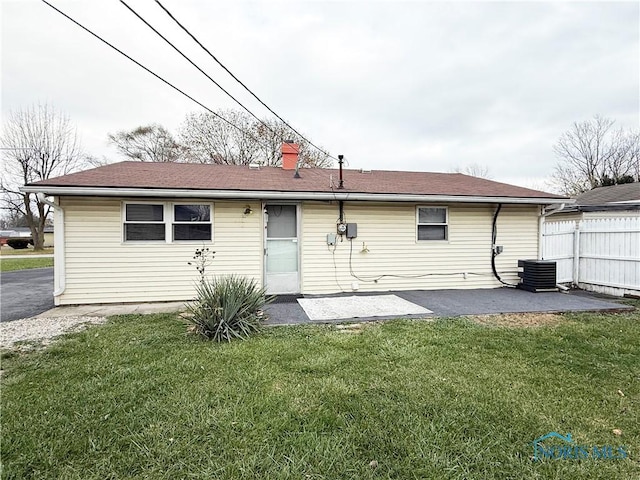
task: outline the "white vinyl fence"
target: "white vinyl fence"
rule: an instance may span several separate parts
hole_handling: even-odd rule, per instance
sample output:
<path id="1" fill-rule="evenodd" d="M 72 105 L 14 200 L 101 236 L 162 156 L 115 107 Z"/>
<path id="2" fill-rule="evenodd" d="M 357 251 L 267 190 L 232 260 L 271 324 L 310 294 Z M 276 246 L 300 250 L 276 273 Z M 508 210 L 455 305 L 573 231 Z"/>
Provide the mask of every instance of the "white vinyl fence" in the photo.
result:
<path id="1" fill-rule="evenodd" d="M 630 217 L 628 218 L 592 219 L 577 222 L 571 221 L 545 223 L 542 235 L 542 259 L 557 261 L 557 283 L 572 283 L 584 289 L 615 295 L 640 294 L 640 217 Z"/>

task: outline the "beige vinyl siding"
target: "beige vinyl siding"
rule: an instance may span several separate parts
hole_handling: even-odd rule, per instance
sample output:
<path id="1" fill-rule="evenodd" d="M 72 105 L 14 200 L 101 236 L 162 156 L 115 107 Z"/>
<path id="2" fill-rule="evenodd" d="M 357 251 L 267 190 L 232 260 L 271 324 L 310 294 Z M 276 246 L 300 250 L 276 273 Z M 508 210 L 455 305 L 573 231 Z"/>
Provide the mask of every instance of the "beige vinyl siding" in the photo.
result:
<path id="1" fill-rule="evenodd" d="M 192 298 L 194 282 L 199 278 L 195 268 L 186 264 L 191 260 L 196 248 L 202 247 L 203 242 L 123 242 L 122 223 L 122 199 L 113 199 L 86 197 L 62 197 L 61 202 L 65 212 L 65 238 L 66 288 L 58 303 L 67 304 L 186 300 Z M 208 274 L 224 274 L 235 273 L 252 277 L 261 283 L 262 271 L 262 237 L 260 204 L 255 202 L 214 202 L 213 207 L 213 242 L 204 242 L 205 246 L 216 252 L 214 261 L 207 269 Z M 255 213 L 248 215 L 242 214 L 248 204 Z M 195 199 L 189 203 L 211 203 L 208 201 Z M 158 203 L 173 202 L 169 199 L 156 199 Z"/>
<path id="2" fill-rule="evenodd" d="M 335 204 L 306 202 L 303 207 L 302 226 L 302 284 L 304 294 L 318 294 L 352 290 L 352 283 L 357 281 L 360 291 L 378 291 L 415 289 L 468 288 L 488 288 L 502 285 L 493 277 L 491 270 L 491 226 L 495 205 L 433 204 L 448 207 L 448 241 L 416 241 L 416 207 L 431 205 L 391 203 L 379 204 L 345 202 L 345 221 L 357 223 L 358 237 L 354 239 L 351 264 L 353 272 L 362 279 L 353 278 L 349 268 L 350 242 L 345 238 L 337 243 L 335 250 L 326 244 L 326 234 L 335 232 L 339 206 Z M 538 206 L 504 206 L 499 216 L 497 244 L 504 246 L 504 252 L 496 258 L 497 269 L 505 281 L 517 283 L 517 259 L 537 258 L 538 240 Z M 379 275 L 395 275 L 381 278 L 374 282 Z M 363 242 L 369 251 L 363 254 Z"/>
<path id="3" fill-rule="evenodd" d="M 317 294 L 352 291 L 352 283 L 357 282 L 360 291 L 455 288 L 488 288 L 501 286 L 491 274 L 491 224 L 496 205 L 462 204 L 432 204 L 448 208 L 448 241 L 417 241 L 416 236 L 416 207 L 427 204 L 345 202 L 345 220 L 358 225 L 358 237 L 353 240 L 352 267 L 357 279 L 351 275 L 349 265 L 349 240 L 339 238 L 335 250 L 326 244 L 326 234 L 336 232 L 338 204 L 325 202 L 302 202 L 301 217 L 301 262 L 302 294 Z M 62 197 L 61 201 L 65 215 L 66 291 L 56 300 L 58 304 L 80 304 L 187 300 L 193 297 L 193 287 L 199 276 L 194 267 L 187 264 L 201 243 L 123 242 L 122 207 L 124 198 Z M 247 275 L 262 283 L 263 261 L 263 242 L 262 207 L 259 202 L 233 201 L 213 202 L 213 242 L 204 244 L 217 253 L 207 273 Z M 507 282 L 517 283 L 517 260 L 537 257 L 539 206 L 504 206 L 499 218 L 497 244 L 504 246 L 504 252 L 497 257 L 497 268 Z M 242 214 L 248 204 L 254 212 L 249 215 Z M 376 284 L 373 280 L 381 275 L 394 275 L 381 278 Z M 153 201 L 172 203 L 171 199 L 158 199 Z M 369 251 L 363 254 L 363 242 Z M 189 203 L 208 202 L 195 199 Z"/>

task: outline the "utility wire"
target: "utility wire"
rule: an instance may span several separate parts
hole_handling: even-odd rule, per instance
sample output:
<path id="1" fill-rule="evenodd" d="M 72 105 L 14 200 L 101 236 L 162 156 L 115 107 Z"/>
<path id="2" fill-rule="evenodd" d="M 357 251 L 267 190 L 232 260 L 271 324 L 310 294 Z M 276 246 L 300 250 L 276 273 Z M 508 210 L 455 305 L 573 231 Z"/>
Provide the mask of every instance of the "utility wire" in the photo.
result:
<path id="1" fill-rule="evenodd" d="M 170 41 L 140 15 L 123 0 L 119 1 L 132 13 L 148 27 L 161 38 L 186 60 L 208 79 L 213 83 L 229 97 L 261 124 L 275 135 L 279 135 L 274 131 L 262 120 L 254 114 L 230 93 L 217 82 L 197 65 Z"/>
<path id="2" fill-rule="evenodd" d="M 267 105 L 252 91 L 240 80 L 223 64 L 185 27 L 175 18 L 167 8 L 165 8 L 159 0 L 154 0 L 166 14 L 188 35 L 219 65 L 235 80 L 260 103 L 288 127 L 310 145 L 329 158 L 337 161 L 338 159 L 328 153 L 316 145 L 306 138 Z"/>
<path id="3" fill-rule="evenodd" d="M 223 117 L 171 83 L 160 76 L 107 41 L 86 27 L 81 24 L 71 17 L 54 6 L 46 0 L 41 1 L 88 33 L 116 51 L 164 83 L 180 93 L 207 111 L 242 133 L 248 136 L 261 145 L 266 148 L 269 148 L 252 135 Z"/>

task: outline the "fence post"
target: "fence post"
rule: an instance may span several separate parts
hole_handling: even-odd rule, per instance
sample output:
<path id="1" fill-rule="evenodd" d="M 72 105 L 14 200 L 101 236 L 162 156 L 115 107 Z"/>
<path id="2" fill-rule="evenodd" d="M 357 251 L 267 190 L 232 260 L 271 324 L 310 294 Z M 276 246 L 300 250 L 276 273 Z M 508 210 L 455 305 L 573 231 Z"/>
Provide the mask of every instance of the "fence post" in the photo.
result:
<path id="1" fill-rule="evenodd" d="M 576 222 L 575 227 L 574 233 L 573 252 L 573 285 L 578 286 L 580 278 L 579 264 L 580 260 L 580 222 Z"/>

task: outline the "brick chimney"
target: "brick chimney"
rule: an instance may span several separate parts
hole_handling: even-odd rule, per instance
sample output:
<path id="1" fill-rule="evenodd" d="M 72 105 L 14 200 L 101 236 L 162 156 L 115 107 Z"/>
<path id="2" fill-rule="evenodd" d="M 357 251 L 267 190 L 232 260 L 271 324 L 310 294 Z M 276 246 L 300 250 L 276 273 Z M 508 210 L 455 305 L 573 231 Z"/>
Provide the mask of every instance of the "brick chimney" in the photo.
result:
<path id="1" fill-rule="evenodd" d="M 294 143 L 291 141 L 285 141 L 282 145 L 281 149 L 282 155 L 282 166 L 283 170 L 295 170 L 298 159 L 299 149 L 299 144 Z"/>

